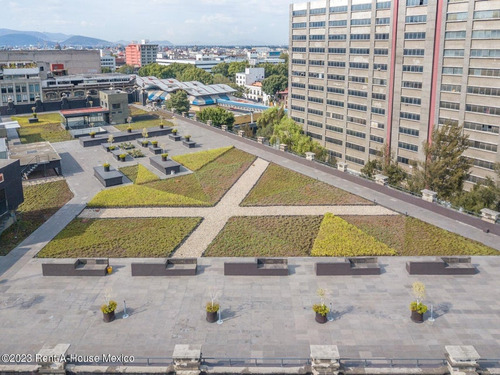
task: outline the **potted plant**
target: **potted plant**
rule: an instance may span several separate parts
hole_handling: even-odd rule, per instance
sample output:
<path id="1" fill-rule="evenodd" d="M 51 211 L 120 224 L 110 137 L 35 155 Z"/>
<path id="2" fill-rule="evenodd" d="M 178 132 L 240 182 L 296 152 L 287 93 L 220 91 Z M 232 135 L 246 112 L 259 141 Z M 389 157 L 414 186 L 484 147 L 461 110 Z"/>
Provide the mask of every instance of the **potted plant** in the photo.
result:
<path id="1" fill-rule="evenodd" d="M 172 132 L 175 136 L 177 134 L 178 130 L 179 129 L 174 128 L 173 130 L 172 128 Z"/>
<path id="2" fill-rule="evenodd" d="M 132 132 L 132 127 L 130 126 L 127 127 L 127 132 L 130 133 Z"/>
<path id="3" fill-rule="evenodd" d="M 327 322 L 327 315 L 329 311 L 328 307 L 325 305 L 324 301 L 326 293 L 325 289 L 319 288 L 316 293 L 319 296 L 321 301 L 320 304 L 314 304 L 313 306 L 313 310 L 316 314 L 315 318 L 316 322 L 323 324 Z"/>
<path id="4" fill-rule="evenodd" d="M 124 162 L 126 158 L 127 154 L 121 154 L 119 155 L 120 161 Z"/>
<path id="5" fill-rule="evenodd" d="M 141 143 L 142 147 L 147 147 L 149 143 L 150 142 L 146 140 L 142 140 Z"/>
<path id="6" fill-rule="evenodd" d="M 111 151 L 112 151 L 116 149 L 116 146 L 112 145 L 107 148 Z"/>
<path id="7" fill-rule="evenodd" d="M 142 134 L 143 138 L 148 138 L 148 135 L 147 128 L 143 128 Z"/>
<path id="8" fill-rule="evenodd" d="M 111 300 L 106 304 L 101 305 L 101 310 L 103 313 L 103 321 L 106 322 L 111 322 L 116 319 L 115 318 L 115 311 L 117 307 L 117 303 L 115 301 Z"/>
<path id="9" fill-rule="evenodd" d="M 108 136 L 108 140 L 107 140 L 109 144 L 112 144 L 114 140 L 113 134 L 112 136 L 111 134 Z"/>
<path id="10" fill-rule="evenodd" d="M 160 129 L 163 129 L 164 127 L 163 120 L 164 120 L 162 116 L 160 119 L 160 126 L 159 124 Z"/>
<path id="11" fill-rule="evenodd" d="M 161 155 L 162 161 L 167 161 L 168 155 L 168 153 L 162 153 Z"/>
<path id="12" fill-rule="evenodd" d="M 206 303 L 206 318 L 207 322 L 212 323 L 218 321 L 217 317 L 220 307 L 219 303 L 215 302 L 216 298 L 218 294 L 215 290 L 211 290 L 210 295 L 211 301 Z"/>
<path id="13" fill-rule="evenodd" d="M 91 138 L 95 138 L 96 132 L 93 131 L 89 133 L 89 134 Z"/>
<path id="14" fill-rule="evenodd" d="M 107 273 L 107 274 L 111 274 L 113 269 L 112 266 L 108 265 L 106 269 Z"/>
<path id="15" fill-rule="evenodd" d="M 184 138 L 186 142 L 189 142 L 191 137 L 190 135 L 185 135 Z"/>
<path id="16" fill-rule="evenodd" d="M 419 281 L 413 283 L 412 287 L 413 293 L 416 299 L 417 300 L 410 303 L 411 316 L 411 320 L 416 323 L 421 323 L 425 320 L 423 318 L 424 314 L 427 310 L 427 306 L 422 303 L 422 302 L 425 297 L 425 285 L 421 282 L 417 282 Z"/>
<path id="17" fill-rule="evenodd" d="M 153 147 L 156 148 L 157 148 L 158 145 L 158 141 L 153 141 L 151 142 Z"/>
<path id="18" fill-rule="evenodd" d="M 104 170 L 105 172 L 109 172 L 110 170 L 110 163 L 105 163 L 103 164 Z"/>

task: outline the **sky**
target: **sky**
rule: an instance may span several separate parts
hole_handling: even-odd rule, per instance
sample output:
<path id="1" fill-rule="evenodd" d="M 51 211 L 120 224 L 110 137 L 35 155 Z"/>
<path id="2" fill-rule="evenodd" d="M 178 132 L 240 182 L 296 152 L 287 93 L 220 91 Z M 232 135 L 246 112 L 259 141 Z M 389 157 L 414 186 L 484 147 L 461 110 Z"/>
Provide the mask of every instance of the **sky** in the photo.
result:
<path id="1" fill-rule="evenodd" d="M 98 38 L 114 42 L 121 40 L 168 40 L 175 44 L 288 44 L 289 6 L 291 2 L 306 2 L 301 0 L 148 0 L 144 1 L 130 0 L 1 0 L 2 6 L 0 28 L 81 35 Z"/>

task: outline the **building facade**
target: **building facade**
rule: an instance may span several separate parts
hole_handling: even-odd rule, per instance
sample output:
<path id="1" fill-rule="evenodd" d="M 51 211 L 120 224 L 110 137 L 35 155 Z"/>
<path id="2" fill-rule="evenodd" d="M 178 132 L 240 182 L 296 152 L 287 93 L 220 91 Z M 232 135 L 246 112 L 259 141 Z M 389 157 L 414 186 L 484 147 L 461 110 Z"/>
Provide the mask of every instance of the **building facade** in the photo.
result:
<path id="1" fill-rule="evenodd" d="M 387 144 L 400 164 L 410 170 L 412 162 L 423 161 L 423 142 L 430 140 L 434 127 L 449 122 L 458 122 L 469 136 L 470 146 L 465 155 L 473 161 L 470 182 L 482 181 L 486 176 L 495 177 L 494 163 L 500 161 L 497 148 L 499 141 L 500 89 L 500 47 L 500 19 L 500 1 L 422 0 L 380 1 L 356 0 L 329 0 L 290 5 L 290 55 L 289 112 L 293 119 L 303 125 L 305 132 L 325 146 L 338 159 L 347 162 L 350 169 L 359 170 Z"/>
<path id="2" fill-rule="evenodd" d="M 6 68 L 7 65 L 0 65 L 0 106 L 6 106 L 11 101 L 15 104 L 24 104 L 35 103 L 36 98 L 42 96 L 41 81 L 39 74 L 39 68 L 35 67 L 31 64 L 26 65 L 18 65 L 14 68 Z"/>
<path id="3" fill-rule="evenodd" d="M 158 51 L 158 44 L 150 44 L 143 40 L 140 44 L 131 44 L 127 46 L 125 51 L 126 57 L 126 64 L 136 67 L 141 67 L 156 62 L 157 55 Z"/>
<path id="4" fill-rule="evenodd" d="M 259 81 L 263 81 L 265 77 L 265 69 L 263 68 L 245 68 L 245 72 L 240 73 L 236 73 L 235 77 L 236 79 L 236 84 L 241 85 L 250 85 L 254 83 Z"/>

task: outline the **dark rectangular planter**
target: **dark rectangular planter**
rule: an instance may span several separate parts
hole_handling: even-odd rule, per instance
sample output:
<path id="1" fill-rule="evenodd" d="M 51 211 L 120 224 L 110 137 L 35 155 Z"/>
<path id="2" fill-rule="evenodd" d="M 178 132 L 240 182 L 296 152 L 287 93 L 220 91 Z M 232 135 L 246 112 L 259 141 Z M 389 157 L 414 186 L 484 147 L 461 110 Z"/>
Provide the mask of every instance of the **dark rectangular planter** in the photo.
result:
<path id="1" fill-rule="evenodd" d="M 183 146 L 190 148 L 194 148 L 196 146 L 196 142 L 192 141 L 184 141 L 182 142 Z"/>
<path id="2" fill-rule="evenodd" d="M 158 155 L 156 154 L 161 154 L 162 152 L 162 148 L 158 147 L 155 147 L 151 145 L 150 147 L 149 145 L 149 149 L 153 154 Z"/>
<path id="3" fill-rule="evenodd" d="M 148 261 L 140 262 L 135 262 L 131 264 L 131 268 L 132 276 L 192 276 L 196 275 L 197 267 L 197 258 L 185 258 L 183 259 L 169 259 L 165 261 L 152 262 Z"/>
<path id="4" fill-rule="evenodd" d="M 164 160 L 163 161 L 161 156 L 153 156 L 155 157 L 150 157 L 150 164 L 157 169 L 163 173 L 167 175 L 172 174 L 172 172 L 175 174 L 180 172 L 180 168 L 181 166 L 180 164 L 170 159 Z"/>
<path id="5" fill-rule="evenodd" d="M 169 139 L 176 141 L 180 141 L 182 137 L 179 135 L 173 134 L 169 134 Z"/>
<path id="6" fill-rule="evenodd" d="M 56 260 L 52 262 L 42 264 L 42 272 L 43 276 L 105 276 L 107 273 L 107 268 L 109 265 L 109 259 L 105 258 L 83 258 L 75 260 Z"/>
<path id="7" fill-rule="evenodd" d="M 111 167 L 109 171 L 105 171 L 104 166 L 98 166 L 94 168 L 94 176 L 100 181 L 102 185 L 106 187 L 119 185 L 123 183 L 123 174 L 117 170 Z"/>

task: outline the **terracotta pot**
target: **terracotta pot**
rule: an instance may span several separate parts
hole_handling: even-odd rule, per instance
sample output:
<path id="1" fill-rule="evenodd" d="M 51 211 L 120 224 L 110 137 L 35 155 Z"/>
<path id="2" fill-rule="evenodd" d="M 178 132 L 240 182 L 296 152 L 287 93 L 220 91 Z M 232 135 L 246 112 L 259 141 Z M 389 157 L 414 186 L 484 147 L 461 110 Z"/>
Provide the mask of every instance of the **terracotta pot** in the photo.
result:
<path id="1" fill-rule="evenodd" d="M 111 322 L 115 320 L 115 312 L 113 311 L 109 313 L 103 313 L 103 321 L 106 322 Z"/>
<path id="2" fill-rule="evenodd" d="M 317 323 L 323 324 L 327 322 L 327 317 L 326 315 L 324 316 L 318 313 L 316 313 L 315 319 Z"/>
<path id="3" fill-rule="evenodd" d="M 423 323 L 424 319 L 423 318 L 423 314 L 419 313 L 416 311 L 411 311 L 411 320 L 416 323 Z"/>
<path id="4" fill-rule="evenodd" d="M 208 312 L 207 310 L 206 317 L 207 322 L 212 323 L 216 322 L 218 319 L 218 312 Z"/>

